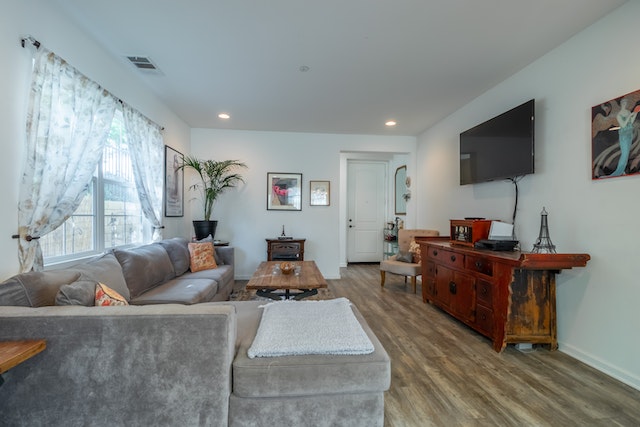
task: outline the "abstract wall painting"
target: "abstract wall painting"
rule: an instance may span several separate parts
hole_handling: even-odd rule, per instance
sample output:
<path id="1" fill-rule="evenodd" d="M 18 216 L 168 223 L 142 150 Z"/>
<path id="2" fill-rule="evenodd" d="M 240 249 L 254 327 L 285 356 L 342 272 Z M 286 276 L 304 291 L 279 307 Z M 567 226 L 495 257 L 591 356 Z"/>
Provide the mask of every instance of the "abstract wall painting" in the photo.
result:
<path id="1" fill-rule="evenodd" d="M 592 107 L 592 180 L 616 177 L 640 174 L 640 121 L 637 116 L 640 111 L 640 90 L 639 90 L 605 102 L 596 106 Z"/>
<path id="2" fill-rule="evenodd" d="M 298 211 L 302 210 L 301 195 L 302 173 L 277 173 L 269 172 L 267 175 L 267 210 L 281 210 Z"/>

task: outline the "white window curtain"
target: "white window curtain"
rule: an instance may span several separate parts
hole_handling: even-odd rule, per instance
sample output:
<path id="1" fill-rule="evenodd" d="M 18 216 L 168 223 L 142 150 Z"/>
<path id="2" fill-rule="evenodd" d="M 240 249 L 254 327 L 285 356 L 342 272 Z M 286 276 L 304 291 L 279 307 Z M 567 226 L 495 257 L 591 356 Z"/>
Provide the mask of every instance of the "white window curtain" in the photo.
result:
<path id="1" fill-rule="evenodd" d="M 42 252 L 37 238 L 51 232 L 63 223 L 77 208 L 87 190 L 96 167 L 102 155 L 104 144 L 109 132 L 117 101 L 112 95 L 72 67 L 59 57 L 41 46 L 36 53 L 30 93 L 26 127 L 26 155 L 19 192 L 18 218 L 19 232 L 19 259 L 22 272 L 43 270 Z"/>
<path id="2" fill-rule="evenodd" d="M 164 170 L 159 166 L 164 164 L 163 158 L 164 154 L 164 144 L 162 136 L 162 129 L 157 125 L 149 120 L 136 110 L 123 103 L 123 113 L 134 174 L 134 178 L 139 198 L 144 215 L 154 228 L 153 241 L 162 240 L 162 226 L 161 222 L 162 214 L 163 188 Z"/>

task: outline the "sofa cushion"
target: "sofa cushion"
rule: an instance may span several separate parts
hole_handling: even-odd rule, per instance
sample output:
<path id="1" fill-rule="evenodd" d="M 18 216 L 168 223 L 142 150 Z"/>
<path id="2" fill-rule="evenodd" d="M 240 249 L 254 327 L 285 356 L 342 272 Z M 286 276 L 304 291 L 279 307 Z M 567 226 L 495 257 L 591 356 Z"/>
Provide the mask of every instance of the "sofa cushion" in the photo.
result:
<path id="1" fill-rule="evenodd" d="M 180 276 L 189 270 L 190 264 L 190 256 L 188 248 L 188 242 L 186 238 L 175 237 L 177 238 L 167 239 L 155 243 L 162 246 L 166 251 L 173 265 L 176 276 Z"/>
<path id="2" fill-rule="evenodd" d="M 206 242 L 201 243 L 189 243 L 188 248 L 190 255 L 190 270 L 193 272 L 218 268 L 214 256 L 214 247 L 212 243 Z"/>
<path id="3" fill-rule="evenodd" d="M 124 297 L 112 289 L 102 283 L 98 283 L 95 287 L 95 306 L 124 306 L 129 305 Z"/>
<path id="4" fill-rule="evenodd" d="M 94 280 L 81 277 L 73 283 L 61 286 L 55 298 L 55 305 L 61 306 L 66 305 L 95 306 L 95 290 L 98 283 Z"/>
<path id="5" fill-rule="evenodd" d="M 215 269 L 202 270 L 197 272 L 187 272 L 179 278 L 200 279 L 209 279 L 214 280 L 218 282 L 233 282 L 233 268 L 228 265 L 219 266 Z"/>
<path id="6" fill-rule="evenodd" d="M 388 389 L 390 382 L 390 359 L 379 341 L 355 307 L 353 311 L 374 346 L 374 352 L 366 355 L 321 355 L 287 356 L 249 359 L 247 352 L 256 334 L 262 313 L 252 302 L 229 302 L 236 307 L 238 315 L 238 351 L 233 364 L 233 394 L 240 397 L 263 397 L 306 396 L 324 394 L 377 392 Z"/>
<path id="7" fill-rule="evenodd" d="M 53 270 L 55 271 L 33 272 L 28 272 L 13 276 L 0 284 L 0 306 L 19 306 L 34 307 L 51 306 L 55 305 L 56 296 L 61 286 L 74 282 L 80 277 L 80 273 L 72 270 Z"/>
<path id="8" fill-rule="evenodd" d="M 124 277 L 132 298 L 136 297 L 149 290 L 175 277 L 175 272 L 170 259 L 165 249 L 159 245 L 151 244 L 131 249 L 114 249 L 114 254 L 121 266 Z"/>
<path id="9" fill-rule="evenodd" d="M 187 304 L 187 305 L 211 301 L 218 291 L 218 284 L 215 280 L 207 279 L 192 279 L 181 276 L 154 288 L 134 298 L 129 302 L 133 305 L 162 304 L 172 303 L 177 304 Z"/>
<path id="10" fill-rule="evenodd" d="M 234 270 L 232 265 L 220 265 L 215 269 L 204 270 L 196 272 L 188 272 L 181 276 L 180 279 L 208 279 L 217 281 L 218 287 L 216 293 L 212 301 L 223 301 L 228 300 L 234 285 Z"/>
<path id="11" fill-rule="evenodd" d="M 400 275 L 407 276 L 415 276 L 421 274 L 421 268 L 420 264 L 413 263 L 407 262 L 401 262 L 391 258 L 392 259 L 385 260 L 381 262 L 381 270 Z"/>
<path id="12" fill-rule="evenodd" d="M 130 299 L 130 293 L 120 264 L 112 252 L 108 252 L 87 262 L 73 266 L 72 269 L 82 273 L 82 277 L 89 278 L 101 283 L 105 284 L 127 299 Z"/>

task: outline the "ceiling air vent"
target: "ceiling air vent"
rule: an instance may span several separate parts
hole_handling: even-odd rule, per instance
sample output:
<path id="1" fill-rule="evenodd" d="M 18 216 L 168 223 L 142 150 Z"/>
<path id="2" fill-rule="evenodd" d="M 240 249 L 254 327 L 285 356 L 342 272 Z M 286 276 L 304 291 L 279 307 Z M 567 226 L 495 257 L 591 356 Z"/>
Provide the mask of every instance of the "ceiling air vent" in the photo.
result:
<path id="1" fill-rule="evenodd" d="M 127 56 L 127 59 L 138 69 L 147 72 L 157 73 L 161 73 L 157 66 L 152 62 L 150 58 L 141 56 Z"/>

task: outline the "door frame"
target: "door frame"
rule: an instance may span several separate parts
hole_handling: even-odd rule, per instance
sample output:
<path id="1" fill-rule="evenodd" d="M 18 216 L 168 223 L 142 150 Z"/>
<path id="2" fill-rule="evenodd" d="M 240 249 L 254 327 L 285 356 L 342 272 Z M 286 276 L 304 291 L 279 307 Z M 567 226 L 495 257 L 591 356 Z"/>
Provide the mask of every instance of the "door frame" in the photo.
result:
<path id="1" fill-rule="evenodd" d="M 407 165 L 413 165 L 415 161 L 414 157 L 415 153 L 403 152 L 340 152 L 340 171 L 339 194 L 339 239 L 340 261 L 339 268 L 347 267 L 347 223 L 348 217 L 347 204 L 347 165 L 348 161 L 358 160 L 367 161 L 384 161 L 391 165 L 396 155 L 408 155 Z M 390 201 L 389 194 L 391 187 L 391 183 L 389 183 L 385 200 L 387 210 L 388 210 Z M 387 166 L 387 177 L 388 175 L 389 166 Z M 408 215 L 412 216 L 408 209 Z"/>
<path id="2" fill-rule="evenodd" d="M 389 213 L 391 199 L 390 198 L 389 186 L 390 174 L 389 176 L 390 161 L 386 159 L 347 159 L 346 164 L 347 171 L 346 172 L 346 199 L 350 197 L 349 190 L 349 184 L 348 180 L 349 176 L 349 166 L 353 164 L 377 164 L 383 166 L 383 175 L 382 179 L 384 183 L 383 197 L 384 201 L 383 212 L 383 221 L 380 225 L 379 229 L 380 239 L 380 255 L 382 260 L 383 245 L 382 247 L 382 238 L 384 222 Z M 344 263 L 348 265 L 349 257 L 349 242 L 350 242 L 348 229 L 349 225 L 348 221 L 349 213 L 349 202 L 346 200 L 345 213 L 345 245 L 344 249 L 345 253 Z"/>

